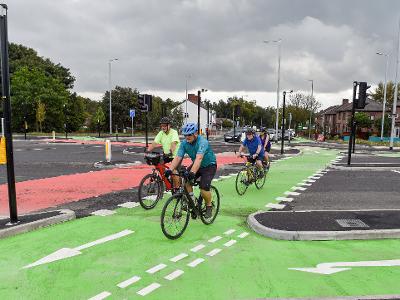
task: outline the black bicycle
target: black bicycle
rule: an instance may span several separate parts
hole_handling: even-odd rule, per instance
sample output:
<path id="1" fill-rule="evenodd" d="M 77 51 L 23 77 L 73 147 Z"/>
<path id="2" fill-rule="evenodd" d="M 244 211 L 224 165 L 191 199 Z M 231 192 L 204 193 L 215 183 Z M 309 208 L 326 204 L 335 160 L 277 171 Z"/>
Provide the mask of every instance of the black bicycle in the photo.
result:
<path id="1" fill-rule="evenodd" d="M 245 157 L 247 160 L 245 166 L 238 173 L 236 177 L 236 190 L 239 195 L 244 195 L 244 194 L 249 186 L 254 183 L 257 189 L 261 189 L 264 185 L 266 180 L 266 175 L 268 171 L 269 166 L 263 163 L 264 168 L 263 170 L 259 170 L 256 164 L 256 160 L 250 154 L 244 154 L 240 157 Z"/>
<path id="2" fill-rule="evenodd" d="M 163 208 L 161 216 L 161 229 L 165 236 L 170 239 L 178 239 L 184 232 L 188 225 L 190 216 L 195 220 L 198 216 L 204 224 L 208 225 L 213 223 L 218 214 L 220 206 L 220 196 L 216 187 L 211 185 L 210 189 L 212 198 L 212 214 L 210 218 L 205 217 L 206 207 L 206 203 L 200 194 L 199 197 L 191 196 L 186 188 L 185 183 L 188 183 L 193 186 L 199 185 L 199 181 L 189 180 L 186 168 L 182 167 L 178 175 L 171 175 L 174 176 L 181 176 L 183 183 L 177 193 L 175 194 L 167 200 Z"/>

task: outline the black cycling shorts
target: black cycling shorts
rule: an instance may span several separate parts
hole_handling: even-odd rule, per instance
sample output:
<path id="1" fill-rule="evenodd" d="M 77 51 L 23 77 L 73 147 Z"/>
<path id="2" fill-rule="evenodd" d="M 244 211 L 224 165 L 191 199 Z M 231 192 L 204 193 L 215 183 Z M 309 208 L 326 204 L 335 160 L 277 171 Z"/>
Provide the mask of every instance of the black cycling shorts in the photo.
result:
<path id="1" fill-rule="evenodd" d="M 214 177 L 216 173 L 217 167 L 217 165 L 213 164 L 206 167 L 200 168 L 195 175 L 197 180 L 200 176 L 200 183 L 199 185 L 200 189 L 207 191 L 210 191 L 210 188 L 212 180 Z M 188 169 L 190 170 L 192 166 L 191 165 Z"/>

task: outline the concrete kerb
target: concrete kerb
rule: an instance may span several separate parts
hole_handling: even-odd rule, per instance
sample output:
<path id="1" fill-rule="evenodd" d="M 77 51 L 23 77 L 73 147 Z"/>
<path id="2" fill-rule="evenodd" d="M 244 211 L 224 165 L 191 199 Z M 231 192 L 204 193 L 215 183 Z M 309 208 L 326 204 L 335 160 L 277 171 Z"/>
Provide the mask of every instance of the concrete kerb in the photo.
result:
<path id="1" fill-rule="evenodd" d="M 398 295 L 386 295 L 366 296 L 350 296 L 330 297 L 317 297 L 297 298 L 258 298 L 256 299 L 263 300 L 385 300 L 396 299 L 400 299 L 400 294 Z"/>
<path id="2" fill-rule="evenodd" d="M 72 220 L 76 218 L 75 212 L 71 210 L 67 209 L 59 209 L 60 213 L 59 215 L 43 219 L 32 222 L 19 225 L 16 225 L 12 227 L 0 230 L 0 238 L 3 238 L 35 230 L 36 229 L 56 224 Z M 43 213 L 48 213 L 48 211 L 47 211 Z"/>
<path id="3" fill-rule="evenodd" d="M 100 162 L 95 162 L 93 165 L 93 167 L 101 169 L 105 169 L 122 168 L 126 168 L 143 164 L 144 163 L 140 161 L 132 162 L 122 162 L 120 161 L 112 162 L 98 161 Z"/>
<path id="4" fill-rule="evenodd" d="M 259 211 L 248 216 L 247 221 L 248 225 L 252 228 L 252 230 L 261 235 L 275 239 L 296 241 L 297 240 L 315 240 L 319 241 L 330 240 L 356 240 L 383 239 L 400 238 L 400 229 L 365 230 L 336 231 L 288 231 L 275 229 L 263 226 L 256 220 L 255 215 L 261 213 L 265 213 L 265 211 Z"/>
<path id="5" fill-rule="evenodd" d="M 330 167 L 332 169 L 339 170 L 358 171 L 389 171 L 394 169 L 396 170 L 400 170 L 400 167 L 388 166 L 378 166 L 380 167 L 374 166 L 346 166 L 334 164 L 331 164 Z"/>

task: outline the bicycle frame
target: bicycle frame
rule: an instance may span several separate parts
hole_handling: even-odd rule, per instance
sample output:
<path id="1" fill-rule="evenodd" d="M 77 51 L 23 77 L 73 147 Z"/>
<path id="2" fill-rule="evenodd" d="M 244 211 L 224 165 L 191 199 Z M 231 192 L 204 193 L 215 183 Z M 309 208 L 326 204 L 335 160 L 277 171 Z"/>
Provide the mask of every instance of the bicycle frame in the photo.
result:
<path id="1" fill-rule="evenodd" d="M 161 178 L 165 185 L 166 190 L 168 191 L 172 189 L 172 183 L 169 179 L 165 177 L 165 170 L 170 168 L 167 167 L 166 164 L 160 163 L 158 164 L 157 164 L 153 170 L 153 173 L 157 171 L 158 171 L 159 174 Z"/>

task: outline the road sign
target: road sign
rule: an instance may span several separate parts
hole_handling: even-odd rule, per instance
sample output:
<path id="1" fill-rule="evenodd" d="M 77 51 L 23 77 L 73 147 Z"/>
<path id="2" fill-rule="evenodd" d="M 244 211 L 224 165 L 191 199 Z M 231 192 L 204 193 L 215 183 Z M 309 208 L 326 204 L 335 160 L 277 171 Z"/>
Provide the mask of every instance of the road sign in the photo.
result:
<path id="1" fill-rule="evenodd" d="M 130 117 L 133 118 L 135 117 L 135 109 L 130 109 Z"/>

